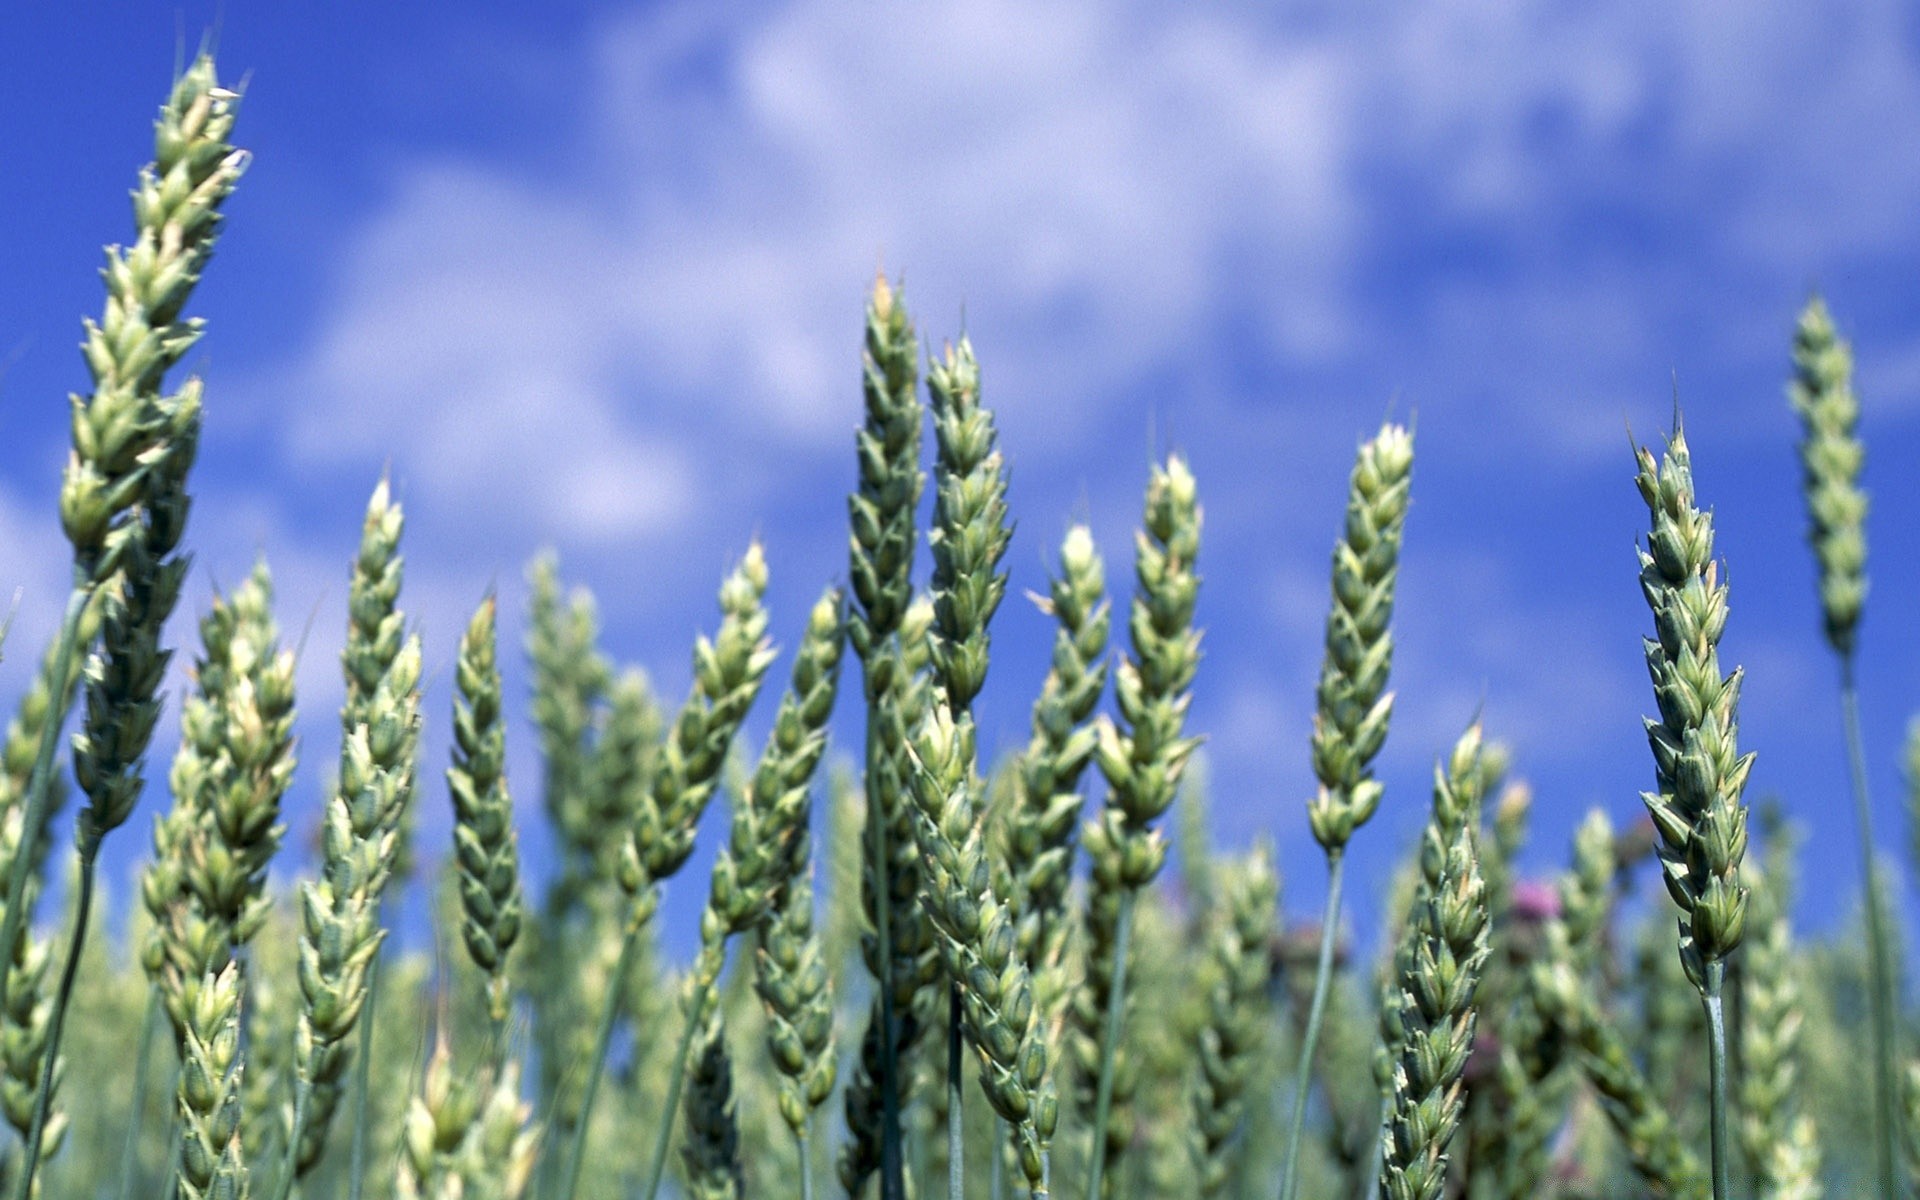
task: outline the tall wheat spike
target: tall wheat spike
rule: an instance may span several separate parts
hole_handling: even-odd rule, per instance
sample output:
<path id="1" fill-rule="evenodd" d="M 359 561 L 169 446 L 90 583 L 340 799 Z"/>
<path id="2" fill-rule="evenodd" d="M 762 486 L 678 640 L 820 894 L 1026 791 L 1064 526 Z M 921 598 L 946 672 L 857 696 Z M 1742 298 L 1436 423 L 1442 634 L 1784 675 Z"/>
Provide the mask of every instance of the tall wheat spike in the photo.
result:
<path id="1" fill-rule="evenodd" d="M 1857 429 L 1861 408 L 1852 386 L 1853 361 L 1850 346 L 1839 335 L 1824 301 L 1816 294 L 1801 313 L 1793 344 L 1793 377 L 1787 388 L 1790 404 L 1800 419 L 1803 489 L 1809 516 L 1808 542 L 1815 555 L 1824 633 L 1839 662 L 1842 719 L 1861 858 L 1871 977 L 1877 1162 L 1884 1196 L 1893 1197 L 1900 1191 L 1894 1173 L 1904 1135 L 1896 1069 L 1903 1056 L 1897 1013 L 1900 1003 L 1871 823 L 1871 805 L 1856 678 L 1858 627 L 1867 593 L 1865 520 L 1870 504 L 1858 480 L 1866 457 Z"/>
<path id="2" fill-rule="evenodd" d="M 1637 486 L 1651 513 L 1651 531 L 1639 554 L 1641 588 L 1654 616 L 1655 636 L 1643 642 L 1660 716 L 1644 719 L 1660 790 L 1642 794 L 1660 837 L 1659 853 L 1668 892 L 1682 912 L 1679 924 L 1681 961 L 1703 1000 L 1708 1017 L 1713 1179 L 1716 1200 L 1724 1200 L 1730 1191 L 1726 1045 L 1722 994 L 1727 960 L 1743 939 L 1748 894 L 1738 875 L 1746 844 L 1746 809 L 1740 800 L 1754 759 L 1737 751 L 1737 708 L 1742 672 L 1721 675 L 1716 648 L 1727 619 L 1727 588 L 1713 554 L 1712 518 L 1696 507 L 1690 457 L 1683 430 L 1676 428 L 1661 459 L 1644 447 L 1637 448 Z"/>
<path id="3" fill-rule="evenodd" d="M 659 886 L 677 874 L 691 855 L 698 822 L 719 785 L 726 754 L 758 693 L 774 654 L 766 636 L 767 616 L 763 602 L 768 577 L 763 548 L 755 541 L 722 584 L 719 597 L 723 620 L 712 641 L 702 636 L 695 643 L 693 688 L 678 712 L 650 781 L 649 791 L 634 807 L 633 824 L 620 842 L 616 875 L 622 906 L 619 955 L 598 1020 L 582 1101 L 558 1196 L 571 1200 L 583 1165 L 592 1110 L 628 978 L 636 963 L 643 935 L 658 905 Z M 650 1186 L 657 1188 L 662 1167 L 657 1151 Z"/>
<path id="4" fill-rule="evenodd" d="M 381 925 L 381 900 L 400 860 L 404 816 L 415 792 L 420 714 L 420 644 L 396 606 L 403 568 L 398 549 L 404 518 L 384 478 L 370 497 L 349 587 L 349 627 L 342 662 L 347 682 L 340 773 L 323 815 L 321 875 L 301 885 L 302 943 L 299 971 L 303 1006 L 297 1030 L 295 1100 L 288 1155 L 279 1193 L 283 1200 L 298 1179 L 319 1162 L 355 1053 L 348 1039 L 363 1029 L 385 932 Z M 358 1056 L 365 1067 L 372 1067 L 365 1032 Z"/>
<path id="5" fill-rule="evenodd" d="M 203 323 L 182 313 L 214 248 L 223 205 L 247 166 L 248 156 L 228 142 L 240 97 L 219 84 L 212 58 L 203 52 L 175 81 L 155 127 L 155 154 L 133 194 L 137 235 L 131 248 L 109 247 L 103 276 L 109 296 L 100 322 L 87 321 L 83 352 L 95 389 L 90 397 L 71 396 L 72 449 L 62 479 L 59 514 L 73 551 L 73 583 L 52 651 L 49 696 L 61 702 L 43 728 L 22 801 L 24 828 L 37 831 L 46 823 L 56 736 L 66 714 L 73 683 L 72 658 L 94 642 L 90 621 L 115 629 L 113 653 L 98 659 L 97 717 L 88 730 L 88 775 L 101 793 L 83 827 L 83 847 L 124 819 L 139 788 L 118 777 L 119 769 L 138 760 L 151 730 L 151 694 L 140 695 L 165 667 L 157 640 L 185 567 L 166 561 L 178 542 L 186 514 L 185 478 L 196 448 L 200 403 L 200 383 L 192 378 L 173 396 L 164 395 L 165 375 L 200 338 Z M 10 866 L 0 947 L 13 947 L 20 938 L 32 861 L 18 858 Z M 119 592 L 112 616 L 88 614 L 108 591 Z M 108 707 L 124 710 L 129 722 L 122 728 L 104 725 Z M 0 1012 L 7 1009 L 7 977 L 0 971 Z"/>
<path id="6" fill-rule="evenodd" d="M 791 690 L 783 699 L 772 734 L 733 813 L 729 843 L 717 852 L 707 902 L 701 918 L 701 947 L 683 985 L 684 1026 L 681 1041 L 671 1064 L 665 1111 L 672 1118 L 694 1043 L 717 1009 L 717 992 L 731 937 L 758 927 L 773 910 L 777 891 L 805 834 L 811 783 L 827 744 L 825 727 L 833 709 L 844 633 L 843 598 L 838 589 L 829 587 L 814 605 L 794 666 Z M 658 1130 L 647 1195 L 658 1187 L 667 1151 L 671 1118 Z"/>
<path id="7" fill-rule="evenodd" d="M 1311 745 L 1312 760 L 1319 787 L 1308 807 L 1309 823 L 1329 862 L 1329 880 L 1315 988 L 1295 1074 L 1294 1113 L 1288 1137 L 1280 1200 L 1295 1200 L 1300 1181 L 1297 1164 L 1311 1081 L 1313 1057 L 1331 979 L 1333 945 L 1338 931 L 1347 841 L 1376 811 L 1384 788 L 1371 774 L 1371 762 L 1385 742 L 1394 698 L 1386 689 L 1393 655 L 1391 624 L 1400 549 L 1409 502 L 1414 440 L 1409 429 L 1389 423 L 1360 448 L 1351 474 L 1343 533 L 1332 554 L 1332 589 Z"/>
<path id="8" fill-rule="evenodd" d="M 1070 1013 L 1076 1027 L 1083 1106 L 1092 1115 L 1088 1196 L 1106 1200 L 1118 1184 L 1111 1170 L 1132 1138 L 1126 1103 L 1134 1079 L 1124 1054 L 1126 987 L 1134 909 L 1139 893 L 1155 879 L 1168 853 L 1164 834 L 1152 824 L 1170 807 L 1199 739 L 1184 732 L 1202 637 L 1193 623 L 1200 581 L 1196 568 L 1202 521 L 1195 480 L 1184 458 L 1177 453 L 1153 470 L 1146 493 L 1143 529 L 1136 534 L 1136 589 L 1129 613 L 1130 652 L 1115 671 L 1115 692 L 1122 724 L 1103 717 L 1097 725 L 1095 760 L 1110 788 L 1107 804 L 1084 832 L 1091 865 L 1086 912 L 1087 951 L 1085 977 Z"/>
<path id="9" fill-rule="evenodd" d="M 912 571 L 918 503 L 925 478 L 920 465 L 923 410 L 917 394 L 919 343 L 897 288 L 878 275 L 866 308 L 862 383 L 865 419 L 856 441 L 858 488 L 849 499 L 851 609 L 848 638 L 862 662 L 867 717 L 865 765 L 867 851 L 863 895 L 872 937 L 862 951 L 875 982 L 872 1012 L 846 1102 L 849 1141 L 840 1158 L 840 1175 L 850 1194 L 857 1195 L 877 1171 L 881 1200 L 907 1200 L 900 1119 L 907 1083 L 900 1063 L 920 1034 L 914 1001 L 933 979 L 932 938 L 918 903 L 918 862 L 912 843 L 905 748 L 909 730 L 917 720 L 915 661 L 926 653 L 907 628 L 913 597 Z"/>

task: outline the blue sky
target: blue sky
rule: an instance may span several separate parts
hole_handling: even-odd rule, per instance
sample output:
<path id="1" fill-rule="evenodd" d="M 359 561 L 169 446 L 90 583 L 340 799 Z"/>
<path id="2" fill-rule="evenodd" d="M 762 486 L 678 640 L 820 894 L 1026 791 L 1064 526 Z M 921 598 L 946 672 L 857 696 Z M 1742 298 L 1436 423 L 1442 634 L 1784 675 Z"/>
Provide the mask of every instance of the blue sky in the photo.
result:
<path id="1" fill-rule="evenodd" d="M 1193 724 L 1209 735 L 1219 839 L 1277 838 L 1292 910 L 1316 906 L 1325 876 L 1305 826 L 1306 743 L 1331 547 L 1354 445 L 1387 415 L 1418 414 L 1418 456 L 1401 594 L 1396 721 L 1381 767 L 1389 799 L 1354 848 L 1364 878 L 1380 879 L 1423 819 L 1429 764 L 1479 705 L 1538 791 L 1533 865 L 1553 865 L 1589 804 L 1632 820 L 1650 776 L 1633 539 L 1644 526 L 1625 431 L 1657 437 L 1678 391 L 1734 588 L 1724 654 L 1749 669 L 1742 735 L 1760 754 L 1753 794 L 1779 793 L 1809 828 L 1806 917 L 1824 925 L 1845 913 L 1857 863 L 1841 780 L 1838 720 L 1817 619 L 1783 378 L 1793 314 L 1818 285 L 1856 343 L 1874 508 L 1863 683 L 1882 843 L 1897 857 L 1907 838 L 1896 765 L 1905 716 L 1918 706 L 1920 388 L 1920 15 L 1892 0 L 1824 6 L 1379 4 L 801 3 L 9 6 L 0 16 L 0 92 L 9 120 L 0 301 L 0 564 L 23 596 L 0 693 L 16 696 L 60 600 L 66 552 L 53 513 L 81 315 L 99 311 L 99 244 L 128 236 L 127 193 L 178 49 L 217 25 L 223 73 L 248 80 L 237 140 L 256 153 L 196 306 L 210 328 L 192 363 L 209 384 L 192 528 L 194 609 L 264 550 L 278 572 L 285 626 L 313 625 L 302 672 L 305 750 L 294 823 L 310 822 L 334 747 L 346 566 L 367 490 L 388 466 L 409 514 L 407 604 L 427 640 L 430 784 L 444 759 L 451 656 L 467 611 L 492 584 L 517 622 L 523 562 L 546 543 L 602 598 L 609 649 L 681 695 L 690 636 L 711 625 L 714 584 L 755 532 L 770 544 L 776 636 L 790 645 L 821 582 L 843 575 L 861 298 L 877 264 L 899 273 L 924 335 L 973 337 L 1013 470 L 1013 580 L 982 720 L 1001 746 L 1021 737 L 1048 627 L 1026 602 L 1070 519 L 1090 519 L 1121 585 L 1150 458 L 1174 446 L 1191 455 L 1207 510 L 1202 617 L 1209 629 Z M 531 845 L 539 846 L 533 737 L 521 723 L 510 747 Z M 122 880 L 145 842 L 145 815 L 117 839 Z M 704 888 L 690 877 L 668 909 L 685 926 Z M 427 836 L 446 828 L 442 793 L 427 787 Z"/>

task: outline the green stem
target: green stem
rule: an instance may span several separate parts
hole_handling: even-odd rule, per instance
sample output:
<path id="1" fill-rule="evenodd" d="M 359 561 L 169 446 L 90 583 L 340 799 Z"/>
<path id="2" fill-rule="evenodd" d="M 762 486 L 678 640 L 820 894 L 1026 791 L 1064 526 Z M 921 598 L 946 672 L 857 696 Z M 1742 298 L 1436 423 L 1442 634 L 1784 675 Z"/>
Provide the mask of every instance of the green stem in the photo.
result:
<path id="1" fill-rule="evenodd" d="M 639 948 L 641 925 L 631 924 L 624 936 L 614 973 L 603 1005 L 594 1050 L 566 1164 L 558 1200 L 573 1200 L 583 1164 L 592 1110 L 610 1047 L 624 984 Z"/>
<path id="2" fill-rule="evenodd" d="M 950 982 L 947 1030 L 947 1083 L 948 1105 L 947 1121 L 948 1163 L 948 1200 L 964 1200 L 964 1098 L 962 1080 L 962 1032 L 960 988 L 958 982 Z"/>
<path id="3" fill-rule="evenodd" d="M 879 1082 L 882 1102 L 880 1200 L 906 1200 L 905 1167 L 902 1146 L 898 1058 L 898 1023 L 892 987 L 893 963 L 888 831 L 875 784 L 875 766 L 879 748 L 878 733 L 879 701 L 869 686 L 866 727 L 867 765 L 866 778 L 866 812 L 876 940 L 875 957 L 881 1028 L 881 1078 Z"/>
<path id="4" fill-rule="evenodd" d="M 1344 854 L 1342 849 L 1328 850 L 1329 880 L 1312 1001 L 1295 1077 L 1294 1106 L 1289 1130 L 1280 1200 L 1296 1200 L 1300 1175 L 1297 1168 L 1311 1081 L 1312 1063 L 1331 982 L 1333 958 L 1342 893 Z"/>
<path id="5" fill-rule="evenodd" d="M 131 1200 L 136 1191 L 136 1177 L 139 1169 L 138 1154 L 149 1081 L 150 1061 L 162 1011 L 159 987 L 150 987 L 142 1024 L 135 1066 L 127 1130 L 123 1151 L 121 1169 L 120 1200 Z"/>
<path id="6" fill-rule="evenodd" d="M 80 869 L 74 924 L 50 1020 L 44 1059 L 29 1132 L 24 1147 L 23 1166 L 15 1193 L 15 1200 L 31 1200 L 33 1180 L 37 1170 L 49 1110 L 62 1033 L 90 920 L 99 838 L 86 828 L 87 816 L 82 814 L 83 829 L 79 846 Z M 22 846 L 26 847 L 30 833 L 23 833 Z"/>
<path id="7" fill-rule="evenodd" d="M 62 617 L 52 669 L 49 702 L 53 710 L 47 714 L 26 791 L 20 839 L 9 878 L 4 919 L 0 921 L 0 951 L 10 956 L 22 935 L 25 923 L 25 900 L 28 882 L 33 872 L 34 846 L 47 819 L 46 808 L 55 750 L 70 702 L 69 686 L 81 622 L 92 597 L 91 573 L 75 565 L 75 582 Z M 0 1012 L 5 1012 L 11 972 L 0 969 Z"/>
<path id="8" fill-rule="evenodd" d="M 360 1017 L 358 1059 L 355 1064 L 354 1099 L 354 1124 L 352 1134 L 348 1188 L 349 1200 L 362 1200 L 370 1124 L 369 1101 L 374 1028 L 380 976 L 380 959 L 377 952 L 368 966 L 367 995 Z"/>
<path id="9" fill-rule="evenodd" d="M 1702 994 L 1708 1022 L 1710 1069 L 1710 1135 L 1712 1183 L 1714 1200 L 1727 1200 L 1731 1197 L 1727 1091 L 1727 1043 L 1722 994 L 1725 970 L 1725 961 L 1716 960 L 1706 964 Z"/>
<path id="10" fill-rule="evenodd" d="M 800 1174 L 801 1200 L 813 1200 L 813 1193 L 811 1139 L 808 1131 L 809 1117 L 796 1134 L 798 1161 L 798 1167 Z"/>
<path id="11" fill-rule="evenodd" d="M 1901 1110 L 1893 1071 L 1898 1050 L 1892 1013 L 1894 991 L 1882 893 L 1878 876 L 1876 847 L 1871 830 L 1869 788 L 1852 654 L 1841 657 L 1841 704 L 1863 873 L 1871 985 L 1871 1019 L 1874 1044 L 1876 1154 L 1883 1195 L 1892 1200 L 1901 1193 L 1898 1173 Z"/>
<path id="12" fill-rule="evenodd" d="M 1116 939 L 1113 984 L 1109 997 L 1101 1043 L 1091 1150 L 1088 1173 L 1087 1200 L 1100 1200 L 1106 1161 L 1106 1140 L 1114 1087 L 1115 1063 L 1124 1016 L 1126 986 L 1134 910 L 1137 892 L 1127 887 L 1121 894 Z"/>
<path id="13" fill-rule="evenodd" d="M 498 1080 L 504 1075 L 510 1055 L 509 1041 L 511 1015 L 509 1011 L 491 1019 L 490 1030 L 493 1054 L 494 1079 Z"/>
<path id="14" fill-rule="evenodd" d="M 298 1163 L 300 1143 L 311 1102 L 312 1086 L 307 1070 L 303 1067 L 295 1072 L 294 1103 L 286 1140 L 283 1168 L 279 1182 L 272 1194 L 275 1200 L 290 1200 L 299 1171 Z"/>
<path id="15" fill-rule="evenodd" d="M 992 1144 L 993 1152 L 990 1157 L 990 1200 L 1003 1200 L 1006 1148 L 1008 1141 L 1011 1136 L 1011 1127 L 1003 1120 L 995 1120 L 996 1137 Z"/>
<path id="16" fill-rule="evenodd" d="M 668 1092 L 660 1116 L 647 1182 L 642 1193 L 645 1200 L 656 1200 L 663 1177 L 674 1125 L 678 1117 L 680 1098 L 693 1039 L 700 1027 L 705 1024 L 705 1010 L 713 990 L 711 981 L 697 981 L 687 1004 L 686 1021 L 676 1045 L 674 1066 L 669 1078 Z"/>

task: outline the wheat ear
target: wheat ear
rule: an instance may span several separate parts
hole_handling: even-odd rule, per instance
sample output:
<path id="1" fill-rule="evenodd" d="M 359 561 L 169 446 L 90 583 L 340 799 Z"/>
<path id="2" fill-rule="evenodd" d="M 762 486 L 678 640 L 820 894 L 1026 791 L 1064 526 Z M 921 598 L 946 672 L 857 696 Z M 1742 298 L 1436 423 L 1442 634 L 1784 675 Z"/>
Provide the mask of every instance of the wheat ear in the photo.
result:
<path id="1" fill-rule="evenodd" d="M 1059 570 L 1040 605 L 1056 622 L 1050 667 L 1033 706 L 1029 742 L 1015 765 L 1015 798 L 1005 822 L 1004 859 L 1012 883 L 1018 949 L 1035 981 L 1037 999 L 1048 1027 L 1058 1025 L 1071 992 L 1064 968 L 1075 841 L 1083 805 L 1079 783 L 1097 742 L 1091 719 L 1106 684 L 1110 607 L 1105 595 L 1104 565 L 1087 527 L 1078 524 L 1069 529 L 1060 548 Z"/>
<path id="2" fill-rule="evenodd" d="M 505 776 L 505 740 L 501 683 L 497 658 L 496 601 L 490 596 L 477 608 L 460 642 L 456 671 L 453 764 L 446 773 L 454 814 L 454 860 L 462 913 L 461 933 L 470 958 L 487 977 L 488 1010 L 492 1023 L 497 1070 L 504 1065 L 507 1049 L 506 1026 L 512 1007 L 507 960 L 518 937 L 522 921 L 517 842 Z"/>
<path id="3" fill-rule="evenodd" d="M 1448 1166 L 1447 1148 L 1458 1125 L 1463 1101 L 1461 1079 L 1475 1029 L 1474 993 L 1489 952 L 1489 913 L 1478 858 L 1479 809 L 1485 778 L 1480 765 L 1481 730 L 1471 725 L 1436 771 L 1432 811 L 1419 851 L 1420 876 L 1408 936 L 1397 957 L 1396 1045 L 1390 1047 L 1392 1092 L 1385 1128 L 1380 1196 L 1388 1200 L 1437 1200 L 1444 1189 Z"/>

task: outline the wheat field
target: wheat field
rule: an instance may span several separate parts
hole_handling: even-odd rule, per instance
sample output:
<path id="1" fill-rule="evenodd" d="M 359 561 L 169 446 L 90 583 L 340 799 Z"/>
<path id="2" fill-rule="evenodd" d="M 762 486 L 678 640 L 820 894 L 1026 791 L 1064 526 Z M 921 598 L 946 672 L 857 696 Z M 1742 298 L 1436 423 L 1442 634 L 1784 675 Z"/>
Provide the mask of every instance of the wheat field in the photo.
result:
<path id="1" fill-rule="evenodd" d="M 1520 871 L 1535 796 L 1498 730 L 1466 712 L 1421 795 L 1388 789 L 1373 767 L 1393 729 L 1395 584 L 1419 478 L 1414 428 L 1390 419 L 1359 440 L 1346 495 L 1323 498 L 1332 555 L 1308 760 L 1318 784 L 1275 827 L 1324 851 L 1328 902 L 1317 922 L 1283 922 L 1273 847 L 1215 847 L 1192 697 L 1209 684 L 1201 626 L 1207 485 L 1176 450 L 1144 470 L 1134 543 L 1103 547 L 1077 522 L 1049 552 L 1051 649 L 1025 742 L 995 757 L 976 723 L 1015 531 L 1004 452 L 974 345 L 924 341 L 897 280 L 874 280 L 847 389 L 852 448 L 845 575 L 823 580 L 794 645 L 770 639 L 768 557 L 756 541 L 725 574 L 681 698 L 602 648 L 595 600 L 547 554 L 527 566 L 528 627 L 504 629 L 487 579 L 455 646 L 451 711 L 423 703 L 423 635 L 407 610 L 404 510 L 387 480 L 373 481 L 358 545 L 339 548 L 349 599 L 337 742 L 297 741 L 299 635 L 263 559 L 243 581 L 207 596 L 189 576 L 202 383 L 176 369 L 206 333 L 191 304 L 246 168 L 244 100 L 203 53 L 177 75 L 133 194 L 134 229 L 110 246 L 56 509 L 71 552 L 71 592 L 47 646 L 5 643 L 5 669 L 28 681 L 1 748 L 0 1111 L 11 1129 L 0 1184 L 11 1197 L 935 1197 L 1797 1197 L 1911 1194 L 1920 1146 L 1920 1049 L 1901 977 L 1897 886 L 1876 863 L 1854 665 L 1869 576 L 1852 353 L 1822 299 L 1808 301 L 1781 356 L 1800 443 L 1809 560 L 1850 754 L 1832 767 L 1865 852 L 1863 878 L 1816 882 L 1858 895 L 1860 920 L 1822 939 L 1795 933 L 1796 829 L 1746 786 L 1755 759 L 1739 740 L 1740 669 L 1717 649 L 1739 598 L 1715 539 L 1683 420 L 1620 463 L 1642 505 L 1637 584 L 1644 600 L 1646 815 L 1628 824 L 1590 813 L 1547 881 Z M 1386 805 L 1425 816 L 1392 879 L 1347 879 L 1348 854 Z M 103 843 L 149 839 L 135 896 L 95 886 Z M 289 837 L 281 802 L 300 773 L 326 781 L 313 844 Z M 506 726 L 524 712 L 539 731 L 538 777 L 507 776 Z M 660 902 L 668 887 L 706 896 L 696 927 L 667 937 Z M 1346 937 L 1348 896 L 1386 896 L 1374 945 Z M 528 871 L 515 823 L 534 813 L 556 849 L 545 871 Z M 505 693 L 502 657 L 530 663 L 531 695 Z M 422 730 L 451 730 L 451 759 L 424 761 Z M 428 844 L 419 813 L 450 813 L 451 844 Z M 196 615 L 191 644 L 165 644 L 175 610 Z M 695 835 L 722 813 L 705 880 Z M 72 846 L 52 834 L 68 801 L 78 808 Z M 1907 780 L 1920 810 L 1920 724 Z M 409 895 L 432 928 L 405 928 Z"/>

